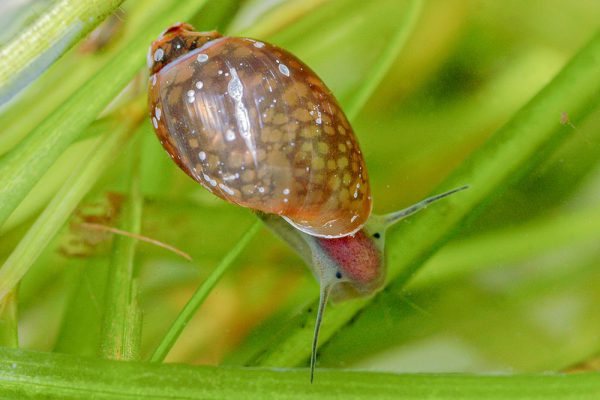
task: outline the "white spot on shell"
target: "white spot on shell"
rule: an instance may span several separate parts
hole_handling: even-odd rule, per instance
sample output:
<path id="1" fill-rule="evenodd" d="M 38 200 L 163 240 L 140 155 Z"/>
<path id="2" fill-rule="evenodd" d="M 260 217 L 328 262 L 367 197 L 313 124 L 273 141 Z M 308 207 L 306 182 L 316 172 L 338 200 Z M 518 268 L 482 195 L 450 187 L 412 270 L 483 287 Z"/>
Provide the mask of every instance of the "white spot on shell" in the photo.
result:
<path id="1" fill-rule="evenodd" d="M 237 74 L 237 72 L 234 68 L 230 69 L 232 75 L 231 79 L 228 84 L 228 88 L 227 88 L 229 96 L 238 101 L 241 101 L 243 94 L 243 87 L 242 83 Z"/>
<path id="2" fill-rule="evenodd" d="M 258 186 L 258 190 L 260 193 L 264 193 L 265 192 L 265 188 L 261 186 L 259 188 Z"/>
<path id="3" fill-rule="evenodd" d="M 219 187 L 224 191 L 230 195 L 234 195 L 234 191 L 232 189 L 225 185 L 221 183 L 219 183 Z"/>
<path id="4" fill-rule="evenodd" d="M 161 61 L 164 56 L 164 51 L 162 48 L 158 48 L 154 54 L 154 61 L 156 62 Z"/>
<path id="5" fill-rule="evenodd" d="M 161 115 L 161 109 L 159 107 L 155 107 L 155 115 L 157 120 L 160 121 Z"/>
<path id="6" fill-rule="evenodd" d="M 236 136 L 234 132 L 230 129 L 229 128 L 226 132 L 225 137 L 227 141 L 231 141 L 235 140 Z"/>
<path id="7" fill-rule="evenodd" d="M 284 203 L 288 203 L 289 199 L 288 201 L 288 198 L 284 198 L 283 201 Z"/>
<path id="8" fill-rule="evenodd" d="M 289 77 L 290 76 L 290 72 L 287 66 L 283 64 L 279 64 L 279 66 L 278 67 L 280 72 L 284 75 Z"/>
<path id="9" fill-rule="evenodd" d="M 222 69 L 221 71 L 220 69 L 218 72 L 219 75 L 222 75 L 223 73 Z"/>
<path id="10" fill-rule="evenodd" d="M 190 96 L 189 98 L 188 96 L 188 101 L 189 103 L 193 103 L 195 101 L 195 97 L 194 96 Z"/>
<path id="11" fill-rule="evenodd" d="M 156 130 L 158 127 L 158 122 L 155 116 L 154 118 L 153 116 L 152 121 L 153 125 Z"/>
<path id="12" fill-rule="evenodd" d="M 203 178 L 212 186 L 215 187 L 217 184 L 216 180 L 210 178 L 207 174 L 203 174 Z"/>
<path id="13" fill-rule="evenodd" d="M 285 188 L 284 190 L 283 188 L 283 194 L 286 195 L 290 194 L 290 190 L 289 188 Z"/>
<path id="14" fill-rule="evenodd" d="M 254 47 L 258 48 L 262 48 L 264 47 L 264 43 L 262 42 L 255 42 L 254 45 Z"/>
<path id="15" fill-rule="evenodd" d="M 156 86 L 155 85 L 157 81 L 157 77 L 156 74 L 154 74 L 151 76 L 151 80 L 152 86 Z"/>
<path id="16" fill-rule="evenodd" d="M 359 216 L 355 215 L 351 218 L 350 222 L 354 222 L 354 219 L 355 221 L 358 217 Z"/>
<path id="17" fill-rule="evenodd" d="M 201 53 L 197 56 L 197 61 L 200 62 L 206 62 L 208 60 L 209 56 L 207 54 Z"/>
<path id="18" fill-rule="evenodd" d="M 195 95 L 195 94 L 194 90 L 188 90 L 187 92 L 187 96 L 190 97 L 194 97 Z"/>
<path id="19" fill-rule="evenodd" d="M 195 87 L 198 89 L 202 89 L 203 85 L 203 82 L 202 81 L 198 81 L 197 83 L 196 81 Z"/>
<path id="20" fill-rule="evenodd" d="M 206 153 L 204 151 L 200 151 L 198 154 L 199 159 L 202 161 L 206 160 Z"/>

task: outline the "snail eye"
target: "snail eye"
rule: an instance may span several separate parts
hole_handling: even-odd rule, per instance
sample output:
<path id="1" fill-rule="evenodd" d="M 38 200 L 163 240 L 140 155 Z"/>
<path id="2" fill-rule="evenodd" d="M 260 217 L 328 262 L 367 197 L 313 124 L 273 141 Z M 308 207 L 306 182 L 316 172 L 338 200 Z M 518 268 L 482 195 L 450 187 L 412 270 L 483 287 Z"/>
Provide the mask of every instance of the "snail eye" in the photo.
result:
<path id="1" fill-rule="evenodd" d="M 339 271 L 336 272 L 336 277 L 337 279 L 341 279 L 342 277 L 342 273 Z"/>
<path id="2" fill-rule="evenodd" d="M 182 49 L 185 45 L 185 43 L 181 37 L 176 37 L 172 39 L 170 43 L 172 47 L 178 50 Z"/>
<path id="3" fill-rule="evenodd" d="M 374 233 L 373 236 L 374 238 L 379 239 L 381 237 L 380 233 Z"/>

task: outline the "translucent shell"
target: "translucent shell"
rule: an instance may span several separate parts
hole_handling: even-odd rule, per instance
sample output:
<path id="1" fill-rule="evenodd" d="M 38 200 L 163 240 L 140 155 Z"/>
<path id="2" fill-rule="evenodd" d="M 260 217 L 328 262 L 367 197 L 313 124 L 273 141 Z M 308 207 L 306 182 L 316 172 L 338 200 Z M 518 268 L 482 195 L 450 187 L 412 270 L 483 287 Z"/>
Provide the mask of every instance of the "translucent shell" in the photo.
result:
<path id="1" fill-rule="evenodd" d="M 182 170 L 216 195 L 230 202 L 266 213 L 280 215 L 297 228 L 311 235 L 332 238 L 356 233 L 367 221 L 372 207 L 367 171 L 357 140 L 347 119 L 333 95 L 312 70 L 290 53 L 270 44 L 245 38 L 221 37 L 215 32 L 195 33 L 189 25 L 180 24 L 169 29 L 152 46 L 148 56 L 150 72 L 149 95 L 150 117 L 161 143 Z"/>

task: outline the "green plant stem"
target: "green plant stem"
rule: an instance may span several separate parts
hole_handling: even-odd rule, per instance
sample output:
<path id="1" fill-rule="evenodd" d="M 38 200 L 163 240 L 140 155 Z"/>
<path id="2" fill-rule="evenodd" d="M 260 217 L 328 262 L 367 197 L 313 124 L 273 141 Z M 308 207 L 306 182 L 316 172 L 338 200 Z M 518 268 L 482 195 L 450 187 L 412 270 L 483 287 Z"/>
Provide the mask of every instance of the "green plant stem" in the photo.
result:
<path id="1" fill-rule="evenodd" d="M 387 373 L 340 371 L 321 371 L 315 384 L 310 385 L 304 371 L 235 368 L 113 361 L 2 348 L 0 352 L 0 398 L 86 399 L 202 399 L 210 398 L 233 399 L 396 399 L 429 399 L 433 400 L 478 399 L 537 399 L 576 400 L 597 399 L 600 394 L 600 380 L 595 372 L 575 374 L 483 375 L 449 374 L 413 374 L 399 375 Z"/>
<path id="2" fill-rule="evenodd" d="M 165 11 L 152 20 L 101 70 L 59 108 L 39 125 L 18 145 L 0 160 L 0 227 L 2 225 L 43 174 L 59 156 L 97 116 L 104 108 L 121 90 L 144 64 L 148 44 L 163 30 L 165 25 L 174 21 L 188 19 L 205 1 L 187 2 L 172 1 L 160 2 L 161 7 L 171 5 Z"/>
<path id="3" fill-rule="evenodd" d="M 121 5 L 124 0 L 101 0 L 91 1 L 69 0 L 58 0 L 19 35 L 0 49 L 0 57 L 3 61 L 0 65 L 0 104 L 4 103 L 43 72 L 49 66 L 80 39 L 93 29 L 108 15 Z"/>
<path id="4" fill-rule="evenodd" d="M 114 239 L 111 262 L 106 290 L 103 323 L 100 350 L 101 356 L 108 359 L 125 360 L 134 360 L 139 358 L 139 348 L 141 332 L 141 311 L 138 306 L 137 299 L 137 287 L 134 276 L 134 260 L 138 240 L 131 237 L 117 235 Z M 139 149 L 134 150 L 137 156 L 131 157 L 131 167 L 129 195 L 123 209 L 119 229 L 135 234 L 140 234 L 143 200 L 139 185 L 139 163 Z"/>
<path id="5" fill-rule="evenodd" d="M 185 327 L 227 270 L 228 271 L 233 262 L 248 244 L 261 227 L 261 223 L 257 220 L 249 230 L 245 232 L 241 238 L 237 243 L 225 256 L 216 268 L 212 271 L 207 280 L 202 283 L 184 307 L 152 355 L 150 360 L 154 362 L 159 362 L 163 361 Z"/>
<path id="6" fill-rule="evenodd" d="M 18 289 L 14 288 L 4 299 L 0 299 L 0 346 L 9 347 L 18 347 Z"/>
<path id="7" fill-rule="evenodd" d="M 436 192 L 468 184 L 472 188 L 431 207 L 426 211 L 412 217 L 390 233 L 387 245 L 389 249 L 388 287 L 392 290 L 400 290 L 416 270 L 470 218 L 474 218 L 482 207 L 483 203 L 501 192 L 537 165 L 545 156 L 557 148 L 565 136 L 572 133 L 570 127 L 560 124 L 560 115 L 566 111 L 574 120 L 581 120 L 600 103 L 600 32 L 562 69 L 556 77 L 522 108 L 479 149 L 452 174 Z M 310 353 L 310 342 L 314 325 L 312 310 L 316 309 L 316 295 L 315 302 L 296 318 L 285 332 L 281 332 L 274 344 L 272 340 L 258 361 L 259 365 L 293 366 L 305 363 Z M 360 299 L 340 304 L 327 311 L 321 330 L 321 343 L 325 343 L 331 336 L 349 322 L 372 300 Z"/>
<path id="8" fill-rule="evenodd" d="M 107 166 L 111 165 L 133 132 L 133 121 L 127 119 L 122 123 L 116 126 L 114 131 L 106 135 L 101 146 L 93 150 L 90 155 L 81 161 L 72 174 L 51 201 L 10 255 L 0 269 L 0 300 L 4 297 L 20 280 L 63 225 L 81 200 L 103 173 Z"/>
<path id="9" fill-rule="evenodd" d="M 368 78 L 357 93 L 353 96 L 346 109 L 346 113 L 353 119 L 364 106 L 367 101 L 381 82 L 391 66 L 398 56 L 400 52 L 404 47 L 418 20 L 423 6 L 423 0 L 413 0 L 409 2 L 407 11 L 403 14 L 403 19 L 398 22 L 399 27 L 383 54 L 373 66 L 372 70 L 367 74 Z"/>

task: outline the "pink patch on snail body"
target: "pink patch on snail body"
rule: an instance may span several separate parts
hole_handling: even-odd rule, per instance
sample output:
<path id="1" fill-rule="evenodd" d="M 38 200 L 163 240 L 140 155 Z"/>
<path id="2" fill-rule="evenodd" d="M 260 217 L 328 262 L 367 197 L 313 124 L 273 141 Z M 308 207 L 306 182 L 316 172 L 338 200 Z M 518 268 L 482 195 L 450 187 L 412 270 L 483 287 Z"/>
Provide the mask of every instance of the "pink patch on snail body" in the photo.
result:
<path id="1" fill-rule="evenodd" d="M 380 269 L 381 265 L 381 254 L 372 239 L 361 230 L 354 235 L 331 239 L 322 238 L 318 238 L 319 243 L 328 255 L 339 267 L 342 273 L 354 283 L 359 284 L 368 285 L 378 279 L 381 273 Z"/>

